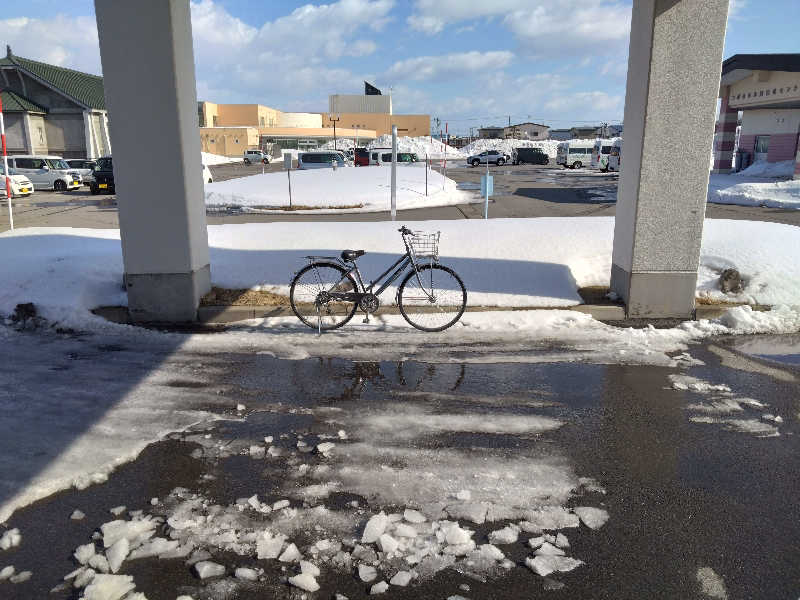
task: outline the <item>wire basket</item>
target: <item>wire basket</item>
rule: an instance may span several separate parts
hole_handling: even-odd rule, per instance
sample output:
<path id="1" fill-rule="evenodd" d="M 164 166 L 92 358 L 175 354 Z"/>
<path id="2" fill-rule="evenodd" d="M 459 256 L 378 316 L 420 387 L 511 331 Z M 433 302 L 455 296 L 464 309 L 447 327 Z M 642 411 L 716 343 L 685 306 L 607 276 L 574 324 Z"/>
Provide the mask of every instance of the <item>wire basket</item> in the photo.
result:
<path id="1" fill-rule="evenodd" d="M 431 258 L 438 261 L 438 248 L 440 232 L 430 233 L 426 233 L 417 231 L 411 233 L 408 237 L 409 246 L 415 258 Z"/>

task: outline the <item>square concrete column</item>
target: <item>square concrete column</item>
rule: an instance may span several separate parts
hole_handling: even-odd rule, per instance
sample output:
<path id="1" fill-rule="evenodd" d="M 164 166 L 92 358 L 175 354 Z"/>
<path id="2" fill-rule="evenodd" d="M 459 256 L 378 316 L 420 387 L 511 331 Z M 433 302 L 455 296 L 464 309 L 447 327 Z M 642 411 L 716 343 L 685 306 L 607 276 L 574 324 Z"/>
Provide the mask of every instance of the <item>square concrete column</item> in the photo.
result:
<path id="1" fill-rule="evenodd" d="M 714 153 L 714 162 L 712 173 L 717 174 L 725 174 L 730 173 L 733 169 L 733 153 L 734 149 L 736 128 L 738 124 L 738 109 L 729 107 L 730 89 L 729 85 L 721 87 L 721 101 L 719 119 L 716 125 Z"/>
<path id="2" fill-rule="evenodd" d="M 798 133 L 797 149 L 796 154 L 795 161 L 794 180 L 800 180 L 800 133 Z"/>
<path id="3" fill-rule="evenodd" d="M 95 0 L 105 92 L 113 144 L 113 160 L 127 292 L 131 317 L 137 321 L 179 322 L 195 320 L 200 297 L 210 289 L 209 255 L 204 200 L 189 0 Z"/>
<path id="4" fill-rule="evenodd" d="M 635 0 L 633 4 L 625 109 L 624 156 L 619 185 L 612 260 L 611 289 L 625 301 L 628 317 L 689 317 L 693 314 L 696 281 L 709 175 L 709 157 L 713 137 L 727 16 L 728 0 Z"/>

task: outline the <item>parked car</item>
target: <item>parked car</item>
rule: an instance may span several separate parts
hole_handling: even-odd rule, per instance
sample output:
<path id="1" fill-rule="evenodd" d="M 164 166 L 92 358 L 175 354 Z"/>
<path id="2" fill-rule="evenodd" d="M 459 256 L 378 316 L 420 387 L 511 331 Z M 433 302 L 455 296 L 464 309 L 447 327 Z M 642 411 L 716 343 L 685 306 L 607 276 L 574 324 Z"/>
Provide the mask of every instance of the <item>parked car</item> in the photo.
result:
<path id="1" fill-rule="evenodd" d="M 88 186 L 93 177 L 93 172 L 97 161 L 85 159 L 66 159 L 66 163 L 80 174 L 84 185 Z"/>
<path id="2" fill-rule="evenodd" d="M 354 148 L 354 166 L 369 166 L 370 160 L 369 153 L 366 148 Z"/>
<path id="3" fill-rule="evenodd" d="M 243 159 L 245 164 L 261 163 L 268 164 L 272 161 L 270 155 L 263 151 L 259 149 L 252 149 L 244 151 Z"/>
<path id="4" fill-rule="evenodd" d="M 510 157 L 503 152 L 498 150 L 488 150 L 482 152 L 479 154 L 469 156 L 466 160 L 467 164 L 475 167 L 481 164 L 495 164 L 500 167 L 509 161 Z"/>
<path id="5" fill-rule="evenodd" d="M 95 195 L 102 192 L 115 193 L 114 177 L 113 170 L 113 163 L 111 155 L 97 159 L 93 175 L 94 178 L 90 185 L 91 194 Z"/>
<path id="6" fill-rule="evenodd" d="M 532 164 L 547 165 L 549 162 L 549 157 L 541 148 L 535 147 L 519 147 L 514 149 L 512 156 L 512 162 L 514 165 L 525 164 Z"/>
<path id="7" fill-rule="evenodd" d="M 9 174 L 8 178 L 10 183 L 12 197 L 17 197 L 30 195 L 34 191 L 34 187 L 27 177 L 21 175 Z M 2 162 L 0 162 L 0 194 L 4 197 L 6 197 L 6 174 Z M 9 166 L 9 173 L 11 170 Z"/>
<path id="8" fill-rule="evenodd" d="M 210 170 L 207 165 L 203 164 L 202 165 L 203 181 L 204 185 L 206 183 L 213 183 L 213 178 L 211 173 Z"/>
<path id="9" fill-rule="evenodd" d="M 378 165 L 391 164 L 392 160 L 392 152 L 391 148 L 375 148 L 369 151 L 369 165 Z M 397 163 L 413 163 L 418 161 L 416 153 L 405 152 L 397 152 Z"/>
<path id="10" fill-rule="evenodd" d="M 21 175 L 27 178 L 38 189 L 50 189 L 56 191 L 63 191 L 81 188 L 82 182 L 81 177 L 77 170 L 71 169 L 61 156 L 41 155 L 15 155 L 8 158 L 9 169 L 12 174 Z"/>
<path id="11" fill-rule="evenodd" d="M 330 150 L 328 151 L 310 151 L 298 153 L 298 169 L 307 169 L 330 168 L 335 161 L 337 167 L 343 167 L 347 164 L 342 152 Z"/>
<path id="12" fill-rule="evenodd" d="M 562 165 L 566 168 L 581 168 L 582 166 L 591 164 L 591 157 L 595 142 L 579 141 L 558 143 L 556 163 Z"/>

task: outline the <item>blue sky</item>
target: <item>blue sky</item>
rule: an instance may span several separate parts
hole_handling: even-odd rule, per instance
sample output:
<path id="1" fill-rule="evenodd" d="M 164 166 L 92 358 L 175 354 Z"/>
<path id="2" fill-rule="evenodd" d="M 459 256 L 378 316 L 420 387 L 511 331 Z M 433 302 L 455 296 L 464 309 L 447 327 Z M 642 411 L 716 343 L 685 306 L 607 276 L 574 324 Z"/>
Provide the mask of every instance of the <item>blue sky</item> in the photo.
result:
<path id="1" fill-rule="evenodd" d="M 479 0 L 333 0 L 310 2 L 283 0 L 197 0 L 192 6 L 198 98 L 223 103 L 259 103 L 287 111 L 326 111 L 328 93 L 362 93 L 364 78 L 393 95 L 394 110 L 399 113 L 426 113 L 450 123 L 450 132 L 465 133 L 471 127 L 531 120 L 560 128 L 582 123 L 619 122 L 623 116 L 631 1 L 623 0 Z M 30 0 L 23 3 L 3 2 L 0 11 L 0 43 L 11 44 L 14 54 L 100 74 L 100 62 L 92 1 Z M 738 53 L 798 52 L 796 21 L 797 0 L 732 0 L 724 57 Z"/>

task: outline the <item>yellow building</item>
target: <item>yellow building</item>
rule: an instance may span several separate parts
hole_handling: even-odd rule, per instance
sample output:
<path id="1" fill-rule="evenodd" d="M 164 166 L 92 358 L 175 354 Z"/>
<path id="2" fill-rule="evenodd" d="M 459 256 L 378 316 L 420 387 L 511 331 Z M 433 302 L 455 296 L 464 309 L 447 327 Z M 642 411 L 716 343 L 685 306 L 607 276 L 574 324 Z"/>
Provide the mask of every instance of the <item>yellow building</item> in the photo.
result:
<path id="1" fill-rule="evenodd" d="M 430 135 L 430 115 L 401 115 L 381 113 L 343 113 L 338 115 L 337 129 L 341 127 L 374 130 L 377 136 L 391 133 L 393 124 L 398 127 L 398 135 L 413 137 Z M 322 126 L 327 127 L 333 127 L 329 114 L 322 114 Z"/>
<path id="2" fill-rule="evenodd" d="M 200 127 L 201 151 L 224 156 L 241 157 L 246 149 L 259 148 L 259 132 L 257 128 L 251 127 L 233 126 L 235 127 Z"/>

